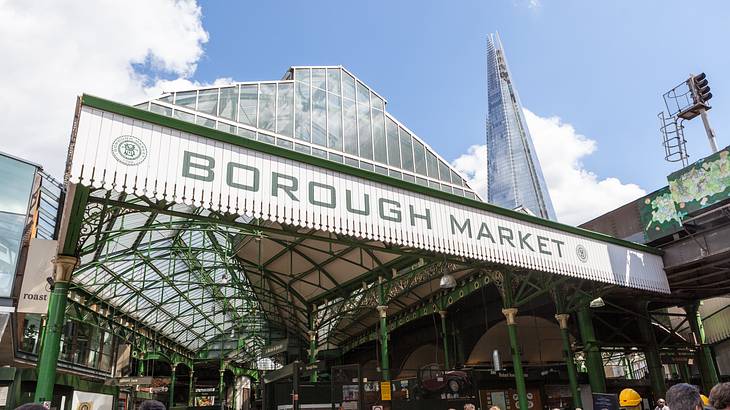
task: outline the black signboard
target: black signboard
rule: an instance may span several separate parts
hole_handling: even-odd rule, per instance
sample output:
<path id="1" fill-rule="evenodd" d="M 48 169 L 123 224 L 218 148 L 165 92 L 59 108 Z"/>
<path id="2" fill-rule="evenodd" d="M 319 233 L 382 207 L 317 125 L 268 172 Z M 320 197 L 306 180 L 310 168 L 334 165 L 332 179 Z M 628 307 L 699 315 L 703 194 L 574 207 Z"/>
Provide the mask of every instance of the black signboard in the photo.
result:
<path id="1" fill-rule="evenodd" d="M 320 360 L 304 365 L 300 365 L 300 371 L 302 376 L 311 376 L 314 372 L 325 371 L 325 362 Z"/>
<path id="2" fill-rule="evenodd" d="M 593 410 L 619 410 L 620 407 L 618 397 L 616 394 L 592 393 L 593 405 Z"/>
<path id="3" fill-rule="evenodd" d="M 107 379 L 104 385 L 118 386 L 123 387 L 127 386 L 146 385 L 151 385 L 154 377 L 148 376 L 144 377 L 127 377 Z"/>
<path id="4" fill-rule="evenodd" d="M 263 347 L 262 350 L 261 357 L 264 358 L 270 357 L 279 353 L 287 351 L 289 344 L 289 338 L 282 340 Z"/>
<path id="5" fill-rule="evenodd" d="M 279 369 L 271 371 L 266 372 L 263 378 L 265 383 L 270 383 L 284 378 L 293 375 L 294 371 L 294 366 L 298 363 L 292 363 L 287 365 L 286 365 Z"/>

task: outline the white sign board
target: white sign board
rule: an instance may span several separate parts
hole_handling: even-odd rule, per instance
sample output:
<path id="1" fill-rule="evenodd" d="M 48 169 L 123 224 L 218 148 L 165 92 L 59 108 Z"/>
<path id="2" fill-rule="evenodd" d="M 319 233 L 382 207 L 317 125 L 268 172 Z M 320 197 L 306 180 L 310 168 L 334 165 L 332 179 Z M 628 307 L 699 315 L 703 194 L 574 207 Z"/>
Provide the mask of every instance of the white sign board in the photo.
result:
<path id="1" fill-rule="evenodd" d="M 46 314 L 48 310 L 48 301 L 50 294 L 50 286 L 47 280 L 48 277 L 53 277 L 54 268 L 53 261 L 57 254 L 57 241 L 34 238 L 30 242 L 19 300 L 17 311 L 24 313 L 31 313 Z"/>
<path id="2" fill-rule="evenodd" d="M 75 138 L 70 174 L 70 182 L 154 198 L 184 203 L 223 212 L 257 217 L 270 221 L 431 251 L 665 293 L 669 290 L 661 258 L 653 254 L 536 223 L 498 214 L 479 207 L 450 201 L 420 192 L 362 178 L 343 172 L 196 135 L 85 106 L 82 110 Z"/>
<path id="3" fill-rule="evenodd" d="M 113 396 L 111 395 L 102 394 L 78 391 L 74 391 L 72 402 L 72 410 L 113 410 Z"/>

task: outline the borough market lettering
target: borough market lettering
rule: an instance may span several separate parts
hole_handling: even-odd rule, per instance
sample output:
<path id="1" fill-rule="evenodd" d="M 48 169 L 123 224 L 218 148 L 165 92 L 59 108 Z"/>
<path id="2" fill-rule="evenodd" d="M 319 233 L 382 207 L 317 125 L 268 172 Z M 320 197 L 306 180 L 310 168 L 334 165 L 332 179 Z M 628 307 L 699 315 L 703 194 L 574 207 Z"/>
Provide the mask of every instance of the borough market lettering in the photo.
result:
<path id="1" fill-rule="evenodd" d="M 450 231 L 452 235 L 461 235 L 481 241 L 488 241 L 496 245 L 563 258 L 565 242 L 557 239 L 499 225 L 494 230 L 484 221 L 474 221 L 470 218 L 460 218 L 450 213 L 449 218 Z M 429 230 L 433 229 L 431 210 L 427 208 L 419 213 L 411 203 L 406 207 L 398 201 L 386 198 L 377 198 L 374 205 L 368 193 L 362 193 L 360 198 L 353 198 L 353 192 L 346 188 L 344 197 L 345 209 L 352 214 L 366 216 L 376 214 L 381 220 L 399 223 L 407 223 L 415 227 L 417 223 Z M 302 187 L 298 177 L 278 172 L 271 171 L 269 186 L 265 187 L 272 197 L 280 197 L 296 202 L 308 201 L 311 205 L 334 209 L 341 205 L 343 201 L 335 186 L 311 180 Z M 228 162 L 223 169 L 226 185 L 234 189 L 253 192 L 259 192 L 262 188 L 261 170 L 251 165 L 233 162 Z M 185 151 L 183 157 L 182 176 L 188 178 L 206 182 L 213 182 L 217 176 L 216 158 L 195 152 Z"/>

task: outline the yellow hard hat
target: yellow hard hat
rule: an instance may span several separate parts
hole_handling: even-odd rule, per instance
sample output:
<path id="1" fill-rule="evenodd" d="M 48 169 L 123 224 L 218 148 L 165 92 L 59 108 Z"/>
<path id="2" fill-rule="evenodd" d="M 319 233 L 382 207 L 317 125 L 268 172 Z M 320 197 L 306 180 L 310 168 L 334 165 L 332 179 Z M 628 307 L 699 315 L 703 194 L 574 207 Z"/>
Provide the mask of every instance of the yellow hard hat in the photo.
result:
<path id="1" fill-rule="evenodd" d="M 640 395 L 634 390 L 630 388 L 626 388 L 621 391 L 619 397 L 620 407 L 634 407 L 640 404 L 642 399 Z"/>
<path id="2" fill-rule="evenodd" d="M 708 406 L 710 405 L 709 400 L 709 398 L 703 394 L 701 394 L 701 399 L 703 403 L 703 405 Z"/>

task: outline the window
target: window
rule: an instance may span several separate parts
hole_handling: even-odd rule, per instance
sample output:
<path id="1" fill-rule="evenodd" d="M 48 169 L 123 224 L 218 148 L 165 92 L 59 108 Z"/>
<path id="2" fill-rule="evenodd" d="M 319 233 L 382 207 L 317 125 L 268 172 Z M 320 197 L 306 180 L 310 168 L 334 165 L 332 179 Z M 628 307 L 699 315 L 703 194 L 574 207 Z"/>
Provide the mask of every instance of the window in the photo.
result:
<path id="1" fill-rule="evenodd" d="M 400 148 L 398 133 L 398 127 L 392 119 L 388 118 L 387 121 L 387 141 L 388 163 L 390 165 L 401 169 Z"/>
<path id="2" fill-rule="evenodd" d="M 428 176 L 432 178 L 439 179 L 438 165 L 438 161 L 435 155 L 431 151 L 427 151 L 427 166 Z"/>
<path id="3" fill-rule="evenodd" d="M 239 114 L 238 122 L 256 127 L 257 125 L 257 115 L 258 93 L 258 85 L 241 85 L 240 93 Z"/>
<path id="4" fill-rule="evenodd" d="M 401 128 L 400 131 L 401 159 L 402 157 L 402 168 L 406 170 L 413 171 L 414 169 L 413 157 L 413 153 L 410 134 Z"/>
<path id="5" fill-rule="evenodd" d="M 328 147 L 341 151 L 343 150 L 342 123 L 342 107 L 341 98 L 339 95 L 328 93 L 328 101 L 327 110 L 328 114 L 327 118 L 328 128 Z"/>
<path id="6" fill-rule="evenodd" d="M 195 109 L 196 101 L 197 91 L 189 91 L 187 92 L 182 92 L 176 93 L 175 98 L 175 104 L 188 108 Z"/>
<path id="7" fill-rule="evenodd" d="M 387 165 L 387 145 L 385 133 L 385 117 L 383 111 L 372 109 L 372 121 L 374 153 L 374 159 L 379 162 Z"/>
<path id="8" fill-rule="evenodd" d="M 342 72 L 343 96 L 350 99 L 354 101 L 355 99 L 355 81 L 353 77 L 349 74 L 345 72 Z"/>
<path id="9" fill-rule="evenodd" d="M 280 83 L 278 86 L 277 123 L 277 132 L 280 134 L 291 137 L 293 134 L 293 83 Z"/>
<path id="10" fill-rule="evenodd" d="M 318 145 L 327 146 L 327 138 L 326 131 L 327 127 L 326 108 L 326 93 L 324 90 L 313 88 L 312 99 L 312 142 Z"/>
<path id="11" fill-rule="evenodd" d="M 228 87 L 221 89 L 220 99 L 219 106 L 219 116 L 231 120 L 236 120 L 236 115 L 238 96 L 238 87 Z"/>
<path id="12" fill-rule="evenodd" d="M 340 81 L 341 83 L 340 74 L 341 70 L 337 69 L 327 69 L 327 89 L 328 91 L 337 95 L 341 95 L 341 86 Z"/>
<path id="13" fill-rule="evenodd" d="M 307 141 L 311 141 L 311 126 L 310 107 L 311 103 L 310 96 L 310 87 L 308 82 L 303 82 L 297 81 L 295 86 L 296 88 L 296 99 L 295 103 L 296 107 L 296 116 L 295 125 L 296 123 L 295 137 L 301 140 Z M 309 71 L 306 71 L 308 80 Z"/>
<path id="14" fill-rule="evenodd" d="M 258 116 L 259 114 L 258 127 L 271 131 L 275 131 L 275 114 L 276 92 L 276 84 L 261 84 L 259 92 L 259 109 Z"/>
<path id="15" fill-rule="evenodd" d="M 448 166 L 442 161 L 439 161 L 439 165 L 440 177 L 441 180 L 447 182 L 451 182 L 450 175 L 450 170 Z"/>
<path id="16" fill-rule="evenodd" d="M 218 89 L 213 89 L 211 90 L 202 90 L 199 92 L 198 99 L 197 111 L 202 112 L 206 114 L 213 115 L 217 115 L 218 98 Z"/>
<path id="17" fill-rule="evenodd" d="M 422 175 L 427 175 L 427 168 L 425 154 L 425 148 L 423 144 L 414 138 L 413 141 L 414 161 L 415 165 L 415 171 Z"/>
<path id="18" fill-rule="evenodd" d="M 359 144 L 360 151 L 359 155 L 364 158 L 373 159 L 372 129 L 371 131 L 370 111 L 369 104 L 362 104 L 358 102 L 357 107 L 357 112 Z"/>
<path id="19" fill-rule="evenodd" d="M 344 119 L 343 123 L 344 139 L 344 151 L 349 154 L 358 155 L 357 127 L 355 102 L 347 99 L 343 99 L 343 115 Z"/>

